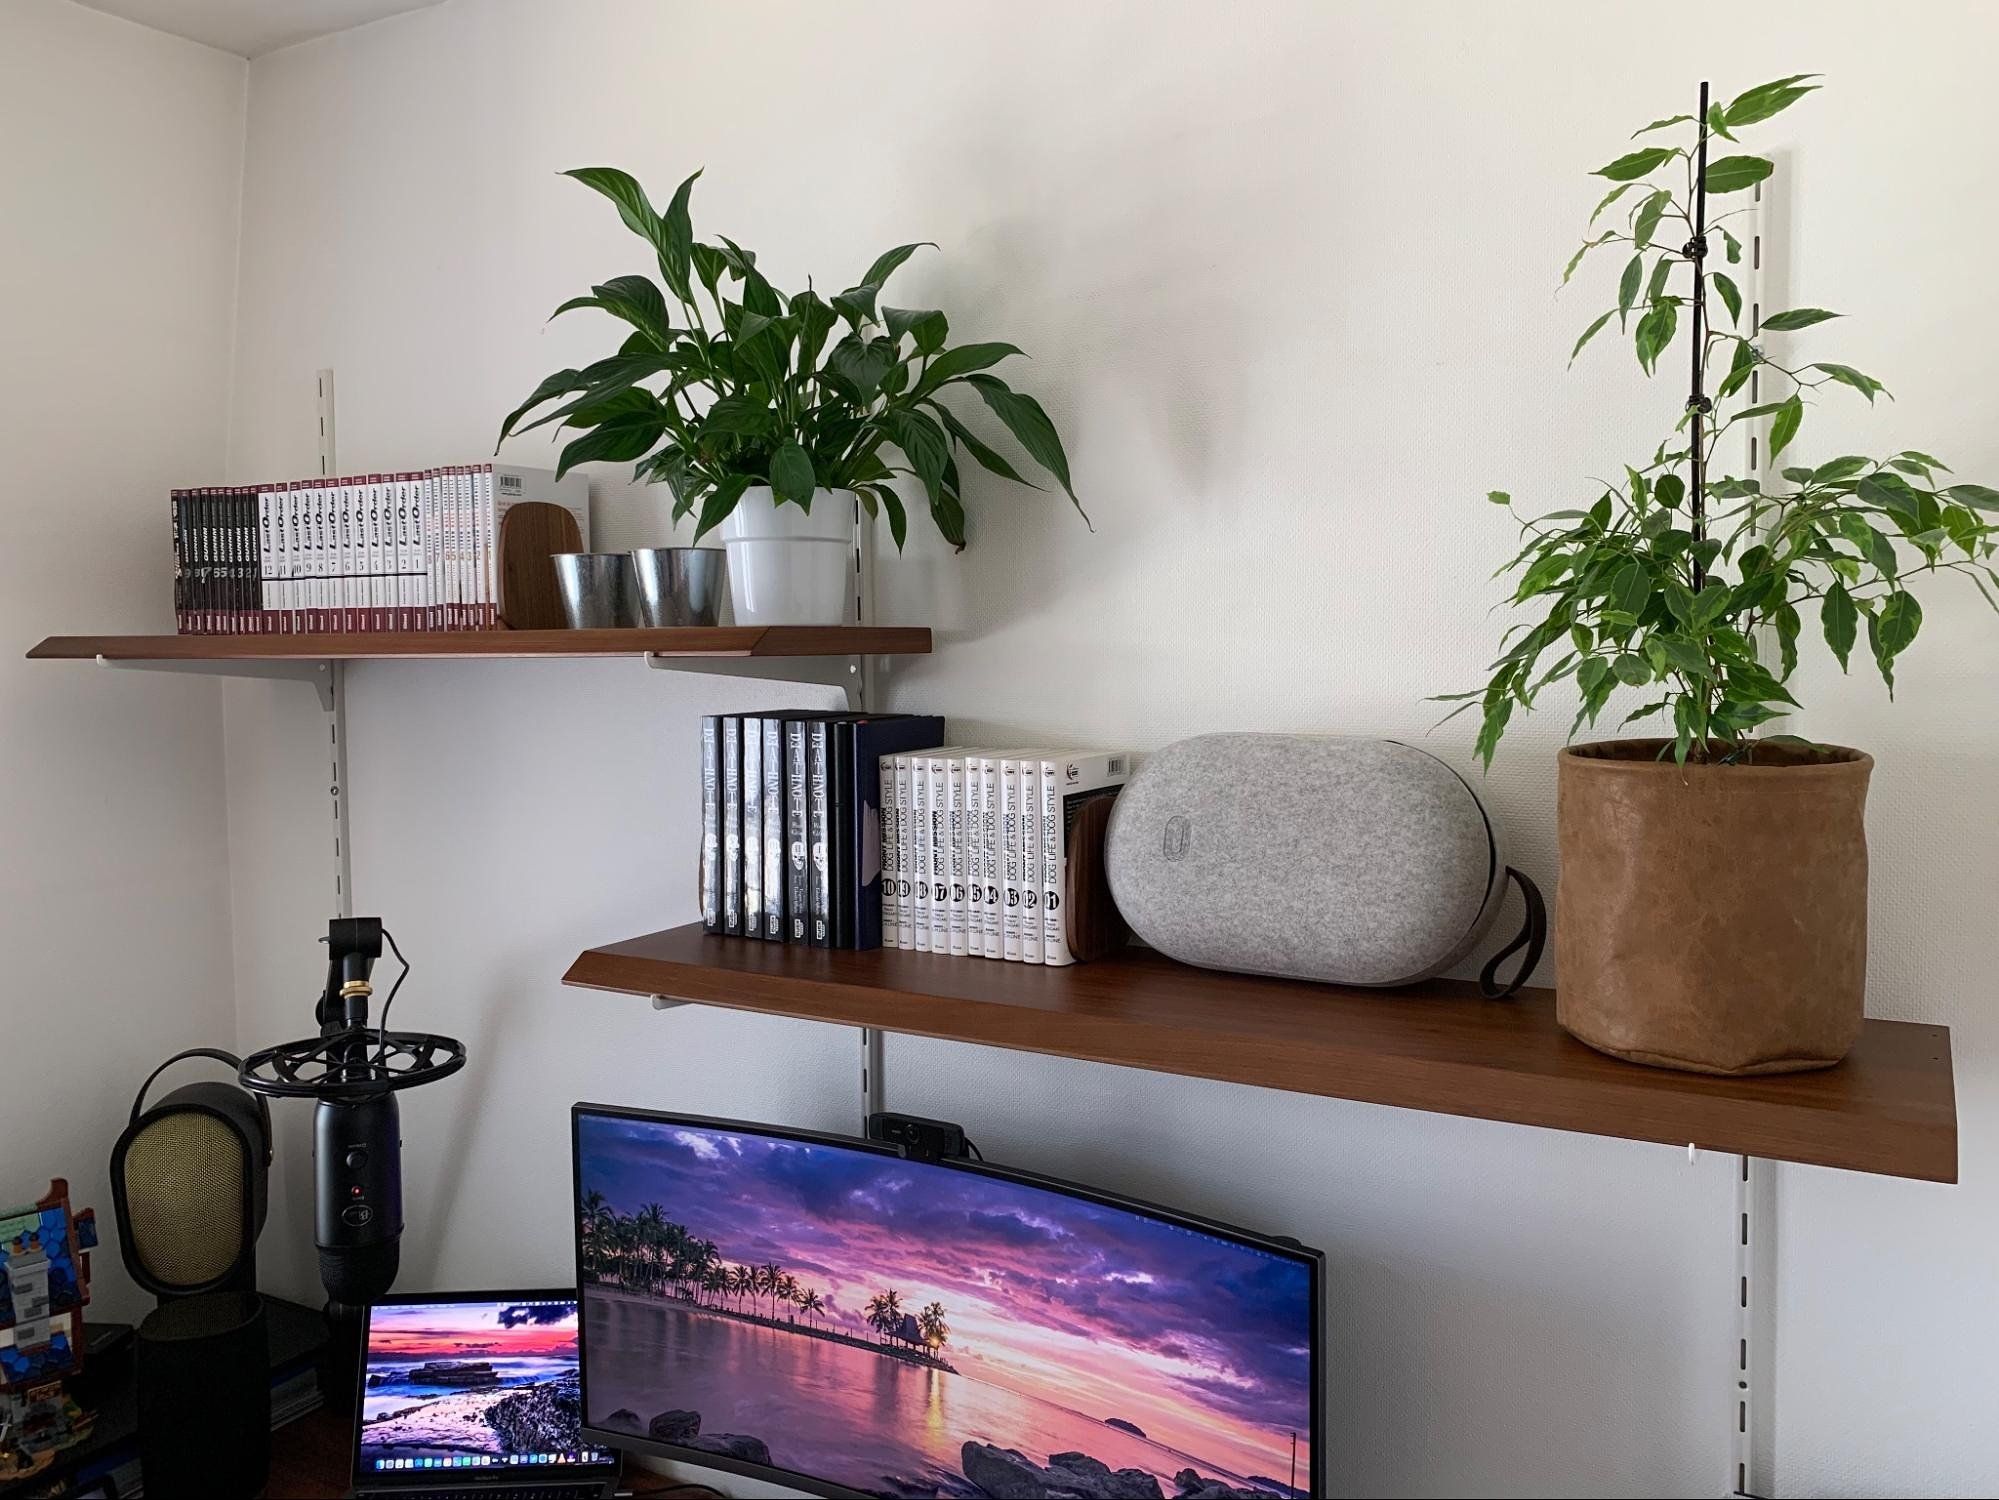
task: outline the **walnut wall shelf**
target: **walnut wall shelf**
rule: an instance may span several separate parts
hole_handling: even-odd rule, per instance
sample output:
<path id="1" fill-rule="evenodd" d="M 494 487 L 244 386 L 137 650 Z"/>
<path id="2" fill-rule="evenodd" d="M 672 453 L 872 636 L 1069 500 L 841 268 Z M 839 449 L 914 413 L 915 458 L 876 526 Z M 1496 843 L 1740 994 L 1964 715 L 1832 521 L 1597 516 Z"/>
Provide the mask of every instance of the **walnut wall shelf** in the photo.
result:
<path id="1" fill-rule="evenodd" d="M 1552 990 L 1525 990 L 1510 1001 L 1487 1001 L 1467 982 L 1439 981 L 1392 993 L 1211 972 L 1187 967 L 1142 950 L 1101 962 L 1056 969 L 894 950 L 845 952 L 713 937 L 694 924 L 584 951 L 569 968 L 564 983 L 1400 1107 L 1948 1183 L 1957 1179 L 1957 1133 L 1949 1030 L 1935 1025 L 1869 1020 L 1852 1055 L 1837 1068 L 1802 1074 L 1728 1080 L 1643 1067 L 1597 1054 L 1558 1029 Z"/>
<path id="2" fill-rule="evenodd" d="M 930 653 L 932 632 L 926 627 L 736 627 L 245 635 L 54 636 L 44 640 L 26 654 L 35 660 L 95 660 L 110 666 L 218 675 L 288 678 L 325 682 L 334 663 L 358 661 L 566 658 L 630 658 L 659 669 L 839 686 L 857 703 L 870 658 Z"/>

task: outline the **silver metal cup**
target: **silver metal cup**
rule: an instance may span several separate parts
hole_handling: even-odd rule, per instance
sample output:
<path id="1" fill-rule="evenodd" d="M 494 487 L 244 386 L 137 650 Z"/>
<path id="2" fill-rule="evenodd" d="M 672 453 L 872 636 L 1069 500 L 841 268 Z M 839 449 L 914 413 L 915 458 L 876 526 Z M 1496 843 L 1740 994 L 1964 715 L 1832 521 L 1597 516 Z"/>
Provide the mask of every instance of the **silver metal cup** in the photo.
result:
<path id="1" fill-rule="evenodd" d="M 635 572 L 641 619 L 650 627 L 712 626 L 717 623 L 726 580 L 725 552 L 718 548 L 671 547 L 634 549 L 630 555 Z"/>
<path id="2" fill-rule="evenodd" d="M 569 629 L 636 627 L 639 623 L 636 581 L 629 553 L 556 553 L 554 559 L 559 593 Z"/>

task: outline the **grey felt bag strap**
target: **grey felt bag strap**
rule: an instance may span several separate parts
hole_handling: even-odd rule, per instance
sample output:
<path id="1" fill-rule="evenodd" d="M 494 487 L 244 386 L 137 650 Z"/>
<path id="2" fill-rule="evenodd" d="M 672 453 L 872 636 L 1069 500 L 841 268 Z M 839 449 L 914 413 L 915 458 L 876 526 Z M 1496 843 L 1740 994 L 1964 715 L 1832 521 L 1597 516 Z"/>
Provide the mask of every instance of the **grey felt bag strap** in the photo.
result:
<path id="1" fill-rule="evenodd" d="M 1482 994 L 1489 999 L 1509 998 L 1518 990 L 1537 965 L 1544 951 L 1547 934 L 1547 915 L 1544 899 L 1532 879 L 1514 867 L 1508 866 L 1506 877 L 1519 885 L 1525 906 L 1523 926 L 1512 942 L 1492 957 L 1480 972 L 1479 983 Z M 1524 947 L 1526 952 L 1512 980 L 1502 985 L 1497 980 L 1497 968 L 1508 957 Z"/>

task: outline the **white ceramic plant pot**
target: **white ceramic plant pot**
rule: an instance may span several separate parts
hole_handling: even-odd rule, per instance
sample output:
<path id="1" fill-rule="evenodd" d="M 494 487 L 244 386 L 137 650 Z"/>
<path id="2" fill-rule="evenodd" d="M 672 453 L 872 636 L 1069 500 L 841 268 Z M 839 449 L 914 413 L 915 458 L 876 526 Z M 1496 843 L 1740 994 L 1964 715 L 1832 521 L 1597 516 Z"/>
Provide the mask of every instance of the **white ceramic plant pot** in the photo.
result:
<path id="1" fill-rule="evenodd" d="M 852 573 L 857 496 L 851 490 L 815 490 L 809 511 L 793 503 L 776 504 L 770 487 L 750 487 L 719 527 L 728 559 L 728 579 L 736 622 L 743 625 L 839 625 L 848 623 L 853 598 Z"/>

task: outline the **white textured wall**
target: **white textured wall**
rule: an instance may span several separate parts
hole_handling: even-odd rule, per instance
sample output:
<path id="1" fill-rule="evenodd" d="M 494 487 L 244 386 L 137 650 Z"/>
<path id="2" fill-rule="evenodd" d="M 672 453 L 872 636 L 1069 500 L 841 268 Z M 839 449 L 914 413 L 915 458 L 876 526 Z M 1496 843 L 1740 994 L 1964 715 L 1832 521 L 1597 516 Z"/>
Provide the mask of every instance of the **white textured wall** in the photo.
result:
<path id="1" fill-rule="evenodd" d="M 1568 346 L 1607 293 L 1550 294 L 1595 194 L 1587 176 L 1637 123 L 1685 108 L 1704 69 L 1724 92 L 1798 69 L 1825 69 L 1833 87 L 1759 134 L 1794 166 L 1790 276 L 1799 298 L 1854 312 L 1811 347 L 1883 376 L 1903 400 L 1875 414 L 1828 402 L 1801 442 L 1820 456 L 1878 439 L 1995 473 L 1991 212 L 1970 189 L 1999 176 L 1987 67 L 1999 22 L 1984 6 L 1761 5 L 1668 12 L 1581 4 L 666 5 L 640 0 L 462 0 L 253 64 L 231 470 L 242 479 L 311 466 L 311 371 L 338 369 L 342 464 L 369 469 L 471 457 L 539 375 L 611 348 L 609 328 L 540 322 L 560 299 L 644 261 L 608 209 L 557 171 L 623 164 L 664 194 L 697 165 L 696 230 L 752 245 L 779 283 L 839 287 L 888 244 L 935 238 L 889 300 L 947 306 L 960 336 L 1012 338 L 1068 440 L 1095 536 L 1052 500 L 973 481 L 972 550 L 954 558 L 924 536 L 886 570 L 884 618 L 938 627 L 939 652 L 893 679 L 894 705 L 945 712 L 970 736 L 1146 746 L 1220 726 L 1424 734 L 1430 694 L 1473 683 L 1498 633 L 1487 575 L 1511 537 L 1486 488 L 1552 506 L 1657 439 L 1677 400 L 1607 348 L 1564 377 Z M 891 1102 L 963 1118 L 994 1155 L 1301 1236 L 1333 1256 L 1332 1472 L 1345 1493 L 1713 1493 L 1724 1486 L 1733 1330 L 1729 1163 L 1656 1148 L 1436 1118 L 901 1039 L 888 1049 Z M 855 1120 L 853 1034 L 564 991 L 556 978 L 578 946 L 689 918 L 694 716 L 797 696 L 604 664 L 393 664 L 357 670 L 351 706 L 358 902 L 389 917 L 419 967 L 398 1017 L 466 1036 L 476 1056 L 463 1078 L 411 1099 L 408 1285 L 551 1277 L 566 1267 L 564 1105 L 582 1096 L 846 1128 Z M 1781 1172 L 1777 1493 L 1989 1492 L 1999 1479 L 1986 1428 L 1993 1338 L 1997 1023 L 1981 1009 L 1995 859 L 1993 621 L 1939 599 L 1891 714 L 1874 686 L 1814 670 L 1808 732 L 1852 738 L 1877 753 L 1874 1011 L 1954 1024 L 1964 1129 L 1962 1186 L 1926 1187 L 1798 1168 Z M 325 868 L 316 720 L 301 689 L 233 686 L 227 693 L 239 1001 L 246 1044 L 302 1031 Z M 1551 889 L 1554 712 L 1515 731 L 1485 789 L 1525 865 Z M 663 537 L 663 503 L 604 481 L 596 521 L 611 546 Z M 1457 725 L 1428 743 L 1465 765 Z"/>
<path id="2" fill-rule="evenodd" d="M 57 0 L 3 0 L 0 9 L 0 500 L 8 537 L 0 552 L 0 948 L 8 957 L 0 1004 L 0 1206 L 40 1196 L 52 1174 L 69 1177 L 74 1204 L 98 1209 L 103 1248 L 96 1258 L 95 1317 L 134 1317 L 148 1305 L 119 1265 L 108 1179 L 109 1153 L 144 1074 L 180 1047 L 233 1041 L 221 725 L 212 684 L 20 658 L 44 634 L 172 630 L 168 488 L 222 480 L 247 65 L 240 60 Z M 164 1085 L 217 1074 L 198 1062 Z"/>

